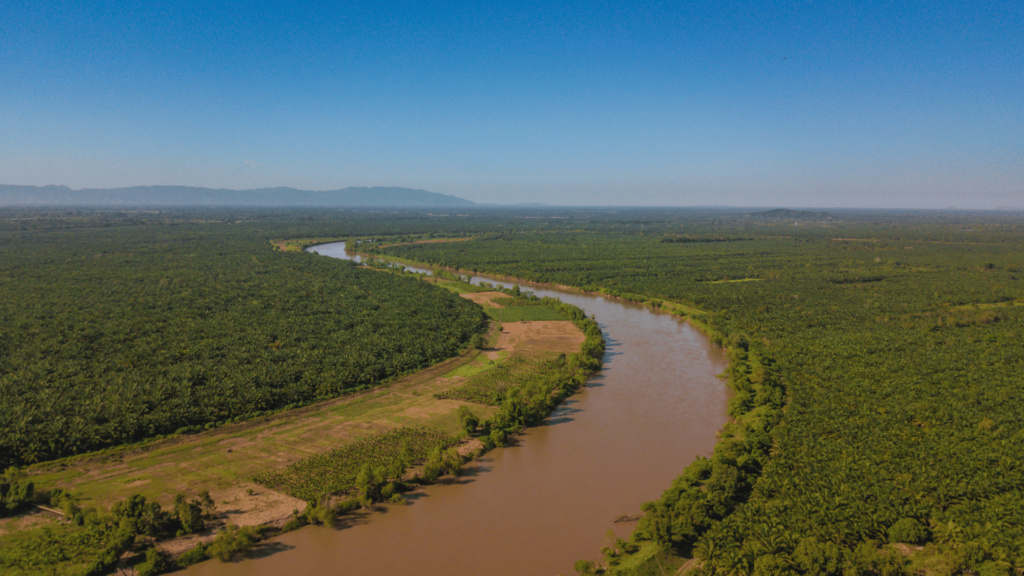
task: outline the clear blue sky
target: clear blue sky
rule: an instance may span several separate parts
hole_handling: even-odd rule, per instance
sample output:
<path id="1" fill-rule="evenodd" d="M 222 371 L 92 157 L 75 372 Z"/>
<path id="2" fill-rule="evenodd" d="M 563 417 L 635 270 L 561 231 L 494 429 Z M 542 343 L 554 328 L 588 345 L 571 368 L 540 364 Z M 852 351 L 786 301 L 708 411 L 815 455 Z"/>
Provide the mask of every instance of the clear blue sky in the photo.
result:
<path id="1" fill-rule="evenodd" d="M 479 202 L 543 202 L 555 204 L 942 207 L 1024 207 L 1024 2 L 875 2 L 865 1 L 625 3 L 611 2 L 394 3 L 122 1 L 102 2 L 0 1 L 0 183 L 97 187 L 160 184 L 237 188 L 272 186 L 330 189 L 354 185 L 400 185 L 454 194 Z"/>

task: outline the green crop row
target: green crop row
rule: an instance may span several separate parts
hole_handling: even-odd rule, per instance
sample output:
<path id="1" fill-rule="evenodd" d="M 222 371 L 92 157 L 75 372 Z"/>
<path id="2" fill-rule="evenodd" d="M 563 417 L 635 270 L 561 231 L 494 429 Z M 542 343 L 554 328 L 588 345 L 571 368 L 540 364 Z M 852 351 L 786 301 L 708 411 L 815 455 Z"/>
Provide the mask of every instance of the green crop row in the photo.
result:
<path id="1" fill-rule="evenodd" d="M 538 379 L 557 378 L 560 370 L 564 369 L 564 362 L 539 360 L 519 357 L 514 357 L 506 360 L 489 370 L 473 377 L 463 385 L 449 389 L 435 395 L 438 399 L 451 399 L 496 406 L 501 404 L 510 389 L 517 388 Z"/>
<path id="2" fill-rule="evenodd" d="M 402 462 L 407 466 L 423 460 L 437 447 L 446 448 L 455 444 L 457 440 L 439 431 L 423 428 L 400 428 L 365 438 L 331 451 L 308 458 L 277 471 L 266 472 L 255 477 L 255 481 L 273 490 L 279 491 L 309 502 L 315 502 L 327 495 L 347 493 L 355 488 L 357 475 L 368 464 L 374 468 L 391 468 Z"/>

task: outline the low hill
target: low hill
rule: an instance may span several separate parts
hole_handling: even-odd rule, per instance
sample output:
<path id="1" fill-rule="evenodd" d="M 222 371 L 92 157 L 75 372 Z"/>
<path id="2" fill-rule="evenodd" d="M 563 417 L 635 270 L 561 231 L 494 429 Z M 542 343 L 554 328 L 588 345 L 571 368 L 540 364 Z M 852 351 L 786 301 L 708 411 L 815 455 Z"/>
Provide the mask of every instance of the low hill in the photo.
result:
<path id="1" fill-rule="evenodd" d="M 396 187 L 350 187 L 338 190 L 322 191 L 301 190 L 285 187 L 244 190 L 216 189 L 180 186 L 143 186 L 108 189 L 87 189 L 73 190 L 65 186 L 34 186 L 0 185 L 0 206 L 232 206 L 265 207 L 468 207 L 476 204 L 458 197 L 421 190 Z"/>

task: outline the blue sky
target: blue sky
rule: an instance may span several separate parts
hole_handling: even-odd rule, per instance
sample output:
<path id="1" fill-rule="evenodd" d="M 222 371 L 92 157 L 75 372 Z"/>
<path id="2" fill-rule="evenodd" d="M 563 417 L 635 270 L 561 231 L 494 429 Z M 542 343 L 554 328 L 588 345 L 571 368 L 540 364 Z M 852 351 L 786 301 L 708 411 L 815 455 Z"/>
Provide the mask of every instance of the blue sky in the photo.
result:
<path id="1" fill-rule="evenodd" d="M 1024 2 L 905 2 L 467 3 L 65 2 L 0 1 L 0 183 L 97 187 L 161 184 L 238 188 L 273 186 L 330 189 L 354 185 L 395 185 L 429 189 L 481 202 L 604 205 L 691 205 L 877 207 L 1024 207 Z"/>

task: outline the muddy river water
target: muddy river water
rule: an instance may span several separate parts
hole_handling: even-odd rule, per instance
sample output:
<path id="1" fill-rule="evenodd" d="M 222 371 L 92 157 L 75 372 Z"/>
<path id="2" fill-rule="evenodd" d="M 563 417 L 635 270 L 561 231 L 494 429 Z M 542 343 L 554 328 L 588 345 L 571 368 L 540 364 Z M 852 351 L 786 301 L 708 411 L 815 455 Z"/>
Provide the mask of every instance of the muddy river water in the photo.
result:
<path id="1" fill-rule="evenodd" d="M 609 529 L 626 538 L 637 522 L 614 522 L 623 515 L 639 515 L 641 503 L 658 498 L 682 469 L 698 455 L 710 456 L 717 432 L 726 421 L 728 390 L 719 375 L 725 368 L 725 352 L 712 346 L 700 332 L 681 320 L 624 301 L 521 283 L 539 296 L 554 296 L 596 315 L 607 341 L 604 369 L 552 414 L 545 424 L 526 431 L 515 446 L 496 449 L 466 467 L 466 473 L 452 483 L 430 486 L 411 494 L 409 506 L 388 506 L 382 511 L 345 516 L 339 530 L 310 526 L 274 539 L 249 558 L 226 564 L 215 560 L 196 565 L 184 572 L 190 576 L 337 575 L 405 575 L 470 576 L 485 575 L 546 576 L 574 574 L 573 563 L 580 559 L 597 560 Z M 342 242 L 309 249 L 325 256 L 347 259 Z M 472 280 L 505 284 L 481 275 Z"/>

